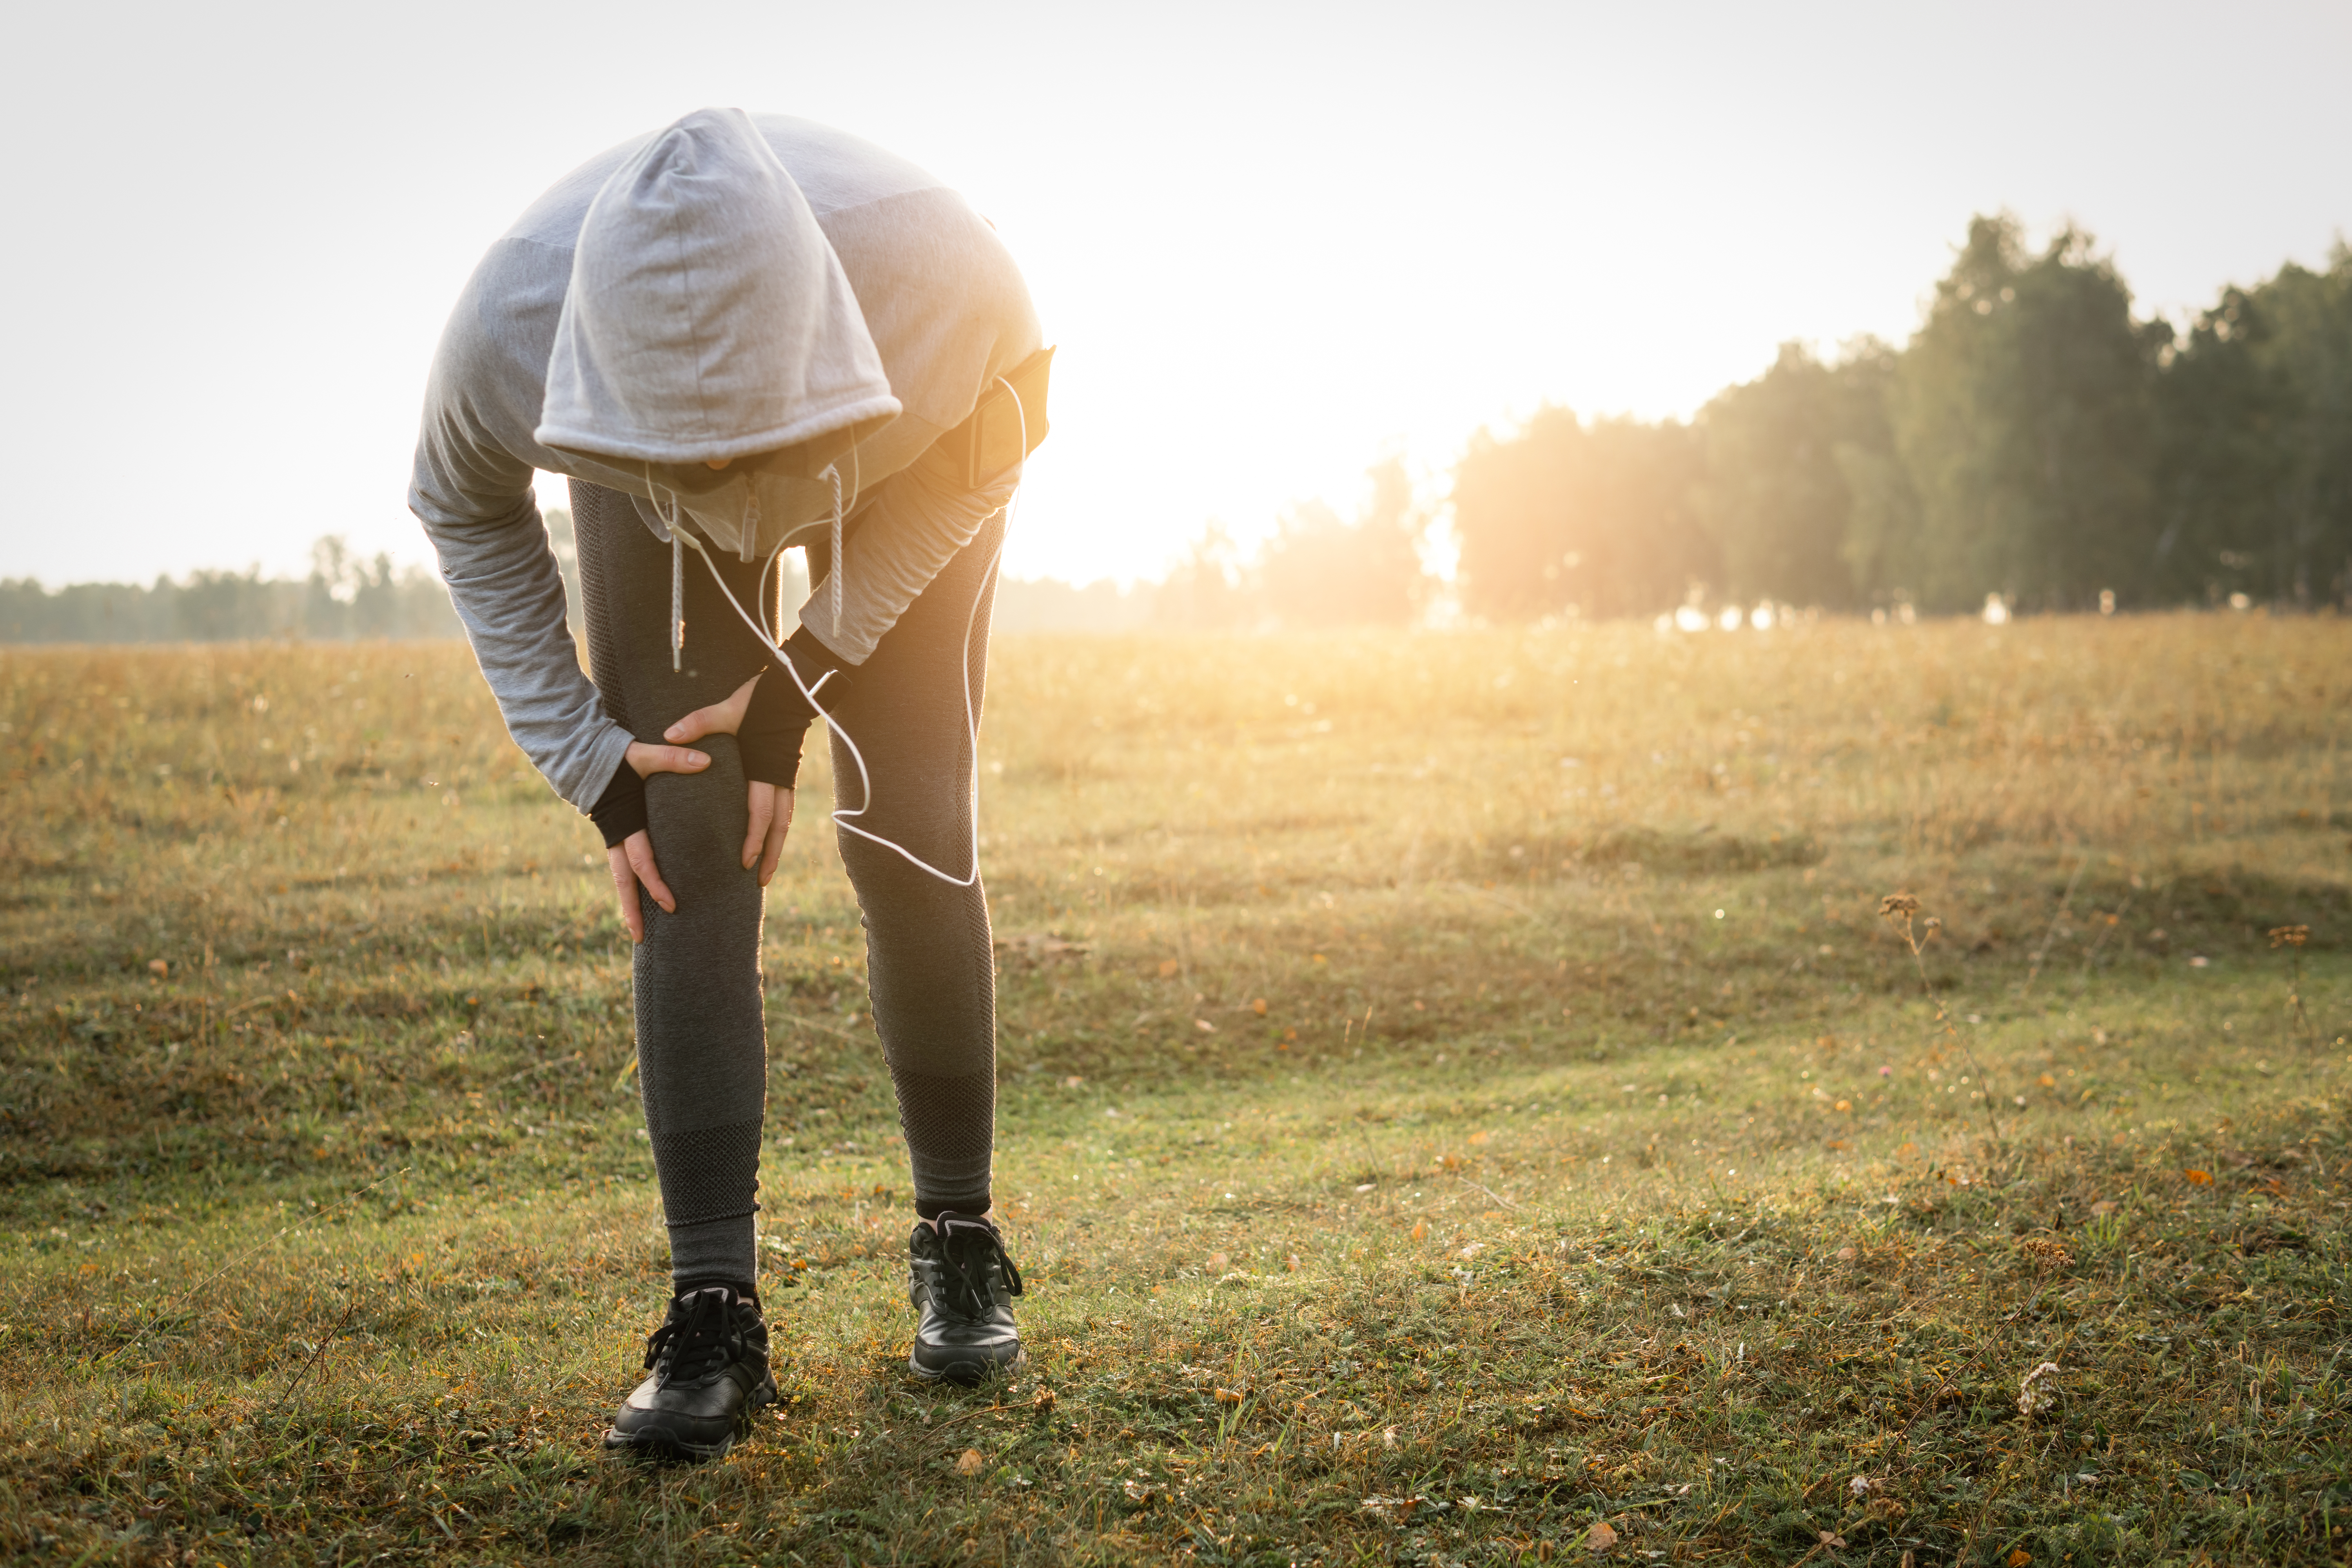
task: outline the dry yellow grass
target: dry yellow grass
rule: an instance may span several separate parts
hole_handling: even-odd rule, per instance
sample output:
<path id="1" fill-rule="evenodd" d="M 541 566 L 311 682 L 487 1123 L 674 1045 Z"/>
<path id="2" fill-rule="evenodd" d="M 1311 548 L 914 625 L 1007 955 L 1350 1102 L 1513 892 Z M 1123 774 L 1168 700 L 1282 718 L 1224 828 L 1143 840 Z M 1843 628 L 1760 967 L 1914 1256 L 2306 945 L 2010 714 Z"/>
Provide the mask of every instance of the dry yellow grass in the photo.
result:
<path id="1" fill-rule="evenodd" d="M 771 1091 L 763 1239 L 792 1403 L 727 1465 L 676 1475 L 606 1464 L 593 1441 L 659 1296 L 661 1232 L 630 1088 L 625 958 L 594 839 L 507 743 L 462 647 L 425 645 L 0 652 L 5 1015 L 0 1015 L 0 1546 L 71 1563 L 585 1557 L 600 1561 L 1545 1561 L 1603 1539 L 1683 1561 L 2333 1561 L 2343 1552 L 2346 1069 L 2351 629 L 2333 621 L 2183 616 L 1672 636 L 1627 627 L 1227 640 L 1013 638 L 999 647 L 982 746 L 986 853 L 1003 967 L 1000 1202 L 1032 1289 L 1033 1379 L 962 1404 L 903 1384 L 903 1160 L 861 993 L 856 916 L 821 822 L 822 763 L 770 905 Z M 1898 890 L 1940 924 L 1917 962 L 1877 911 Z"/>

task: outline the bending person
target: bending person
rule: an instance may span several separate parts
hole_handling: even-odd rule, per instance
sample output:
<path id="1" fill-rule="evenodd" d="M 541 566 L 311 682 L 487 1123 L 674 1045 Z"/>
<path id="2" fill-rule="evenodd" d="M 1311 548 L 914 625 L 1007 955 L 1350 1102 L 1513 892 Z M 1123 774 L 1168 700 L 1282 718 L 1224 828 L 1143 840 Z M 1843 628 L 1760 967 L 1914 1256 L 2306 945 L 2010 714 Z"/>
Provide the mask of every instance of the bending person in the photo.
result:
<path id="1" fill-rule="evenodd" d="M 923 172 L 865 142 L 799 120 L 708 109 L 593 160 L 558 183 L 491 248 L 462 294 L 436 353 L 410 495 L 511 735 L 556 790 L 600 827 L 632 941 L 639 1082 L 672 1253 L 672 1300 L 606 1444 L 707 1458 L 723 1454 L 775 1391 L 759 1291 L 753 1222 L 766 1075 L 759 957 L 763 897 L 791 826 L 803 735 L 821 708 L 832 721 L 844 859 L 864 912 L 873 1010 L 898 1099 L 919 1214 L 909 1244 L 917 1374 L 971 1381 L 1021 1360 L 1009 1300 L 1022 1287 L 989 1214 L 995 1080 L 992 952 L 973 831 L 973 749 L 1005 503 L 1045 425 L 1039 328 L 1020 273 L 984 219 Z M 593 681 L 583 675 L 566 624 L 563 585 L 532 496 L 534 469 L 570 477 Z M 814 591 L 780 650 L 777 552 L 805 546 Z"/>

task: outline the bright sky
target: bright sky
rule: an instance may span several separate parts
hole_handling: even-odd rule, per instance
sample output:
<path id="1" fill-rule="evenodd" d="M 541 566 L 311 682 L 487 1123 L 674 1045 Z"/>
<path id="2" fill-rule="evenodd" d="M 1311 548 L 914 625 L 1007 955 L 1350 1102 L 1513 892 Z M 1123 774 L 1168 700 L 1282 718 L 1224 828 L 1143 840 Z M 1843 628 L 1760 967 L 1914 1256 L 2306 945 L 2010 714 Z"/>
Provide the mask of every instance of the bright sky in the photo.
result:
<path id="1" fill-rule="evenodd" d="M 1210 517 L 1254 539 L 1286 502 L 1319 495 L 1351 509 L 1370 462 L 1402 450 L 1436 494 L 1469 432 L 1559 401 L 1582 411 L 1684 414 L 1765 366 L 1781 340 L 1906 335 L 1973 211 L 2013 209 L 2038 233 L 2072 216 L 2110 247 L 2147 307 L 2181 312 L 2293 259 L 2319 266 L 2352 216 L 2342 151 L 2352 144 L 2352 8 L 2337 3 L 1708 4 L 1074 5 L 457 0 L 347 5 L 49 4 L 11 23 L 12 79 L 0 110 L 15 155 L 0 331 L 0 418 L 12 482 L 0 574 L 55 583 L 249 564 L 299 574 L 321 532 L 413 561 L 429 553 L 403 501 L 424 375 L 445 315 L 482 249 L 555 177 L 600 149 L 709 103 L 799 113 L 864 134 L 933 169 L 992 217 L 1024 266 L 1057 355 L 1052 439 L 1034 462 L 1007 570 L 1077 580 L 1156 574 Z"/>

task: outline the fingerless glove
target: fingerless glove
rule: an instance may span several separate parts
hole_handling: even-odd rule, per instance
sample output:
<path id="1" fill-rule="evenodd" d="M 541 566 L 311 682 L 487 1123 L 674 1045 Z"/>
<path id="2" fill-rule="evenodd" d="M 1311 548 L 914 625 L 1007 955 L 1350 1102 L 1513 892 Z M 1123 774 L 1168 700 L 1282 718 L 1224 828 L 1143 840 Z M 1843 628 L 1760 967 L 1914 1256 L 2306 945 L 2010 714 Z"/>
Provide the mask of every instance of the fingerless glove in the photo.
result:
<path id="1" fill-rule="evenodd" d="M 736 735 L 746 778 L 785 788 L 794 788 L 806 730 L 818 715 L 787 669 L 772 664 L 755 688 Z M 817 698 L 828 709 L 835 708 L 850 678 L 843 661 L 803 626 L 782 645 L 803 683 L 814 689 L 824 679 Z"/>

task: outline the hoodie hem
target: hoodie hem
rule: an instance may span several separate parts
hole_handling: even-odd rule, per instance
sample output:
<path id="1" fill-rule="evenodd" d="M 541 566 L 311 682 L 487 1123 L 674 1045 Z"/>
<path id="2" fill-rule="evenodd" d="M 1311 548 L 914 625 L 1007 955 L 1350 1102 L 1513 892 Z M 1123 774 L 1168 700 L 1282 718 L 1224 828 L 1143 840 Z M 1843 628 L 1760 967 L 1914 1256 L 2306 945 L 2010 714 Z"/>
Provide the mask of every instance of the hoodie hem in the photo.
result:
<path id="1" fill-rule="evenodd" d="M 659 443 L 616 438 L 609 432 L 544 424 L 533 432 L 533 440 L 550 449 L 573 451 L 598 458 L 664 463 L 728 460 L 787 447 L 873 420 L 895 420 L 903 409 L 895 395 L 866 396 L 848 404 L 803 416 L 783 425 L 722 441 Z"/>

